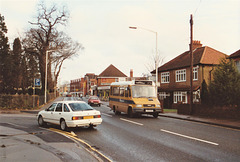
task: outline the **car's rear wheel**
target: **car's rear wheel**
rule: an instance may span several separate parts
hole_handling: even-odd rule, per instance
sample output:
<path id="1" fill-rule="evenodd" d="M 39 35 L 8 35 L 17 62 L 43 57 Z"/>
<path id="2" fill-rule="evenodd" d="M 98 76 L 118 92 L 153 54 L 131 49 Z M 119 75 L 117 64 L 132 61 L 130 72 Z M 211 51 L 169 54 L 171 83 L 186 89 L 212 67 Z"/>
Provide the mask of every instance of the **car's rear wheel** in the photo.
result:
<path id="1" fill-rule="evenodd" d="M 46 124 L 46 122 L 44 122 L 43 117 L 40 115 L 38 118 L 38 125 L 42 127 L 44 127 Z"/>
<path id="2" fill-rule="evenodd" d="M 68 128 L 64 119 L 61 119 L 60 124 L 60 129 L 64 131 L 68 129 L 66 128 Z"/>
<path id="3" fill-rule="evenodd" d="M 90 124 L 88 128 L 91 129 L 95 129 L 93 128 L 97 126 L 95 125 Z"/>

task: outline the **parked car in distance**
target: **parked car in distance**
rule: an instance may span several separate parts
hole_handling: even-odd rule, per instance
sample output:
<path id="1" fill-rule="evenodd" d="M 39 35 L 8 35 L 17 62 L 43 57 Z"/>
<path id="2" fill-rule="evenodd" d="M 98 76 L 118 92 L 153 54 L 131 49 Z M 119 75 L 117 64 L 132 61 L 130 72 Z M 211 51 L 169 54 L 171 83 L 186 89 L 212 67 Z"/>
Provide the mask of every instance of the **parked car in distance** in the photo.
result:
<path id="1" fill-rule="evenodd" d="M 90 96 L 88 100 L 88 103 L 90 106 L 95 105 L 101 106 L 101 102 L 99 98 L 96 96 Z"/>
<path id="2" fill-rule="evenodd" d="M 102 120 L 100 112 L 94 109 L 85 102 L 83 101 L 57 101 L 59 102 L 54 102 L 51 106 L 46 109 L 39 112 L 37 116 L 37 118 L 39 126 L 44 126 L 48 123 L 59 125 L 60 125 L 61 130 L 67 130 L 68 127 L 83 127 L 87 126 L 91 128 L 95 127 L 103 122 L 102 121 Z"/>

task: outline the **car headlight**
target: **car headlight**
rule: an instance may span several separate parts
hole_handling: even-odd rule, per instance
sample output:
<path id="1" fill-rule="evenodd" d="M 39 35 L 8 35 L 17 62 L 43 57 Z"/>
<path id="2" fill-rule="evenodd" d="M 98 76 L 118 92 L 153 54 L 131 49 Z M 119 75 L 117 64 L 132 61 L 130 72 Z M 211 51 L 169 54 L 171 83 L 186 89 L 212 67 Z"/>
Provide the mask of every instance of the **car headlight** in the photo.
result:
<path id="1" fill-rule="evenodd" d="M 143 106 L 141 105 L 136 105 L 136 107 L 140 108 L 141 107 Z"/>
<path id="2" fill-rule="evenodd" d="M 160 105 L 156 105 L 156 107 L 162 107 Z"/>

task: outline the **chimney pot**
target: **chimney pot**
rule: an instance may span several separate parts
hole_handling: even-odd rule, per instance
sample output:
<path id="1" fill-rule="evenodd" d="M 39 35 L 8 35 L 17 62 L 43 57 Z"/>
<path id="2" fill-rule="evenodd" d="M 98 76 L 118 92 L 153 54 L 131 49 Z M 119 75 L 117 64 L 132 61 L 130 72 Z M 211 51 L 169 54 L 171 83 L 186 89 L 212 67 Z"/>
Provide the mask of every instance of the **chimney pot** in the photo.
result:
<path id="1" fill-rule="evenodd" d="M 202 46 L 201 42 L 197 40 L 193 40 L 192 45 L 192 50 L 194 50 L 198 48 L 202 47 Z M 189 44 L 189 46 L 190 46 L 190 45 Z"/>

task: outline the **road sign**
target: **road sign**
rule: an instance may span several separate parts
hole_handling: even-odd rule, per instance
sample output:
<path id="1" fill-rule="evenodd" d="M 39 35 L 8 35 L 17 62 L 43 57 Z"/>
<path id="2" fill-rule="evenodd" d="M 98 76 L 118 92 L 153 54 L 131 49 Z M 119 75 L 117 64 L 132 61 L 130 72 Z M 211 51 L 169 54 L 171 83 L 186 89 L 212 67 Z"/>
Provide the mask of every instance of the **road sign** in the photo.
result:
<path id="1" fill-rule="evenodd" d="M 35 82 L 34 80 L 35 86 L 40 86 L 41 84 L 41 82 L 39 78 L 35 78 Z"/>

